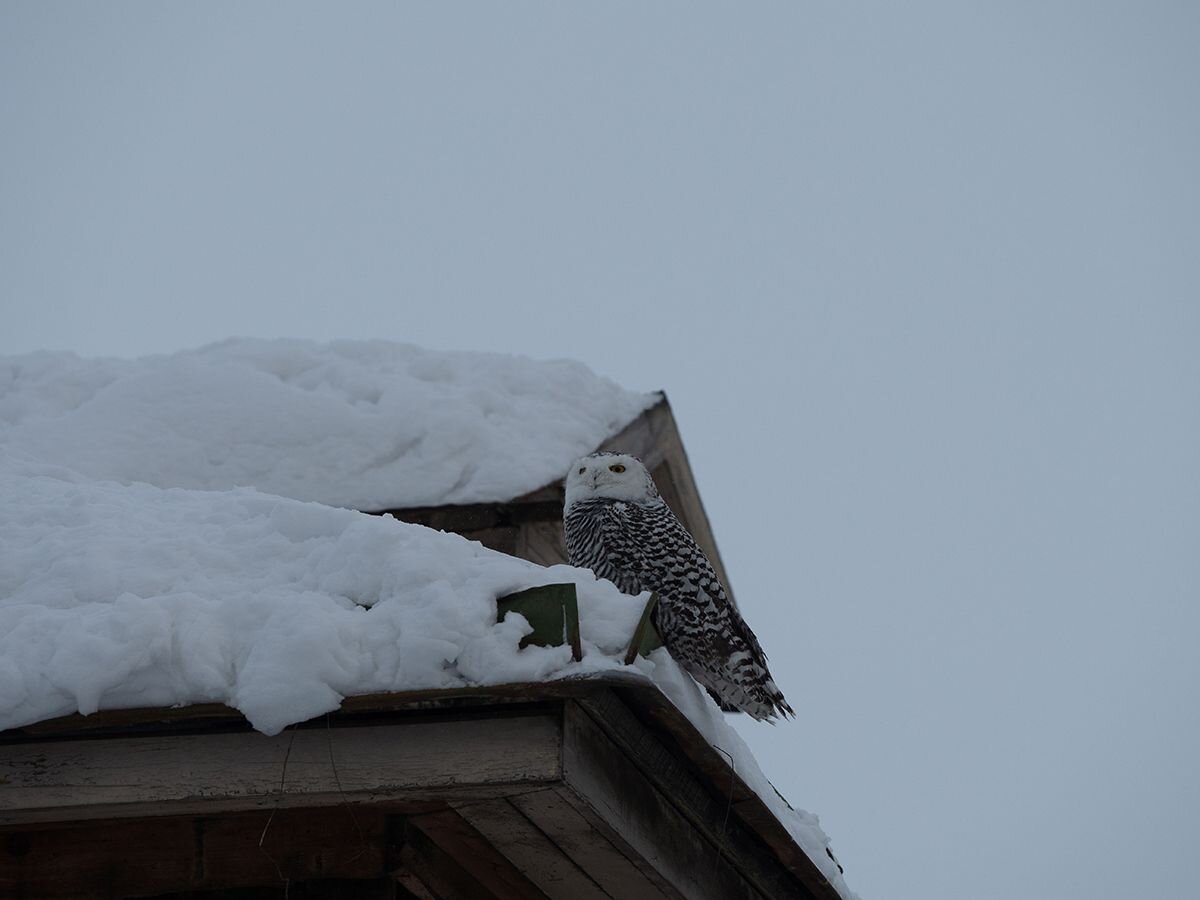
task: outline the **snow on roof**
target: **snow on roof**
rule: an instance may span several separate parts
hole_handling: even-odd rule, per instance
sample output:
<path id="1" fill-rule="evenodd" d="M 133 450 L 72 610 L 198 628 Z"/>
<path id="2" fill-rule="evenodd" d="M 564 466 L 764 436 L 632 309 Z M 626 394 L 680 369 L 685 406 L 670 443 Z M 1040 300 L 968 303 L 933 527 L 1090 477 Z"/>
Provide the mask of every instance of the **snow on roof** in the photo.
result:
<path id="1" fill-rule="evenodd" d="M 240 709 L 255 728 L 270 734 L 338 707 L 343 695 L 536 680 L 617 667 L 644 603 L 568 565 L 546 568 L 484 548 L 462 537 L 363 513 L 264 494 L 249 488 L 213 493 L 94 481 L 62 468 L 8 458 L 0 461 L 0 653 L 0 730 L 78 711 L 218 702 Z M 586 617 L 581 633 L 588 655 L 574 664 L 568 647 L 517 649 L 527 627 L 519 617 L 497 624 L 495 598 L 535 584 L 576 581 Z"/>
<path id="2" fill-rule="evenodd" d="M 439 352 L 387 341 L 315 343 L 305 341 L 234 339 L 194 350 L 133 360 L 79 358 L 73 354 L 44 352 L 0 358 L 0 444 L 41 461 L 63 465 L 94 478 L 208 490 L 250 486 L 278 495 L 365 510 L 509 500 L 559 479 L 571 462 L 626 425 L 657 400 L 659 395 L 629 392 L 573 361 L 540 361 L 491 353 Z"/>
<path id="3" fill-rule="evenodd" d="M 645 603 L 580 569 L 540 566 L 492 551 L 458 536 L 338 507 L 379 508 L 508 500 L 556 480 L 577 455 L 588 452 L 658 399 L 629 393 L 572 362 L 538 362 L 497 355 L 435 352 L 384 342 L 328 344 L 234 340 L 186 353 L 128 361 L 39 353 L 0 361 L 0 731 L 73 712 L 218 702 L 239 709 L 254 727 L 269 734 L 337 708 L 345 695 L 534 681 L 619 669 L 653 681 L 733 764 L 842 895 L 850 898 L 815 817 L 786 805 L 711 699 L 661 650 L 624 668 L 622 656 Z M 529 626 L 519 615 L 497 624 L 495 598 L 535 585 L 577 583 L 584 659 L 574 662 L 567 647 L 518 647 Z"/>
<path id="4" fill-rule="evenodd" d="M 621 661 L 646 599 L 622 594 L 590 572 L 563 565 L 546 568 L 484 548 L 476 542 L 393 519 L 269 495 L 250 488 L 203 492 L 95 480 L 63 467 L 0 454 L 0 731 L 78 711 L 218 702 L 239 709 L 256 729 L 270 734 L 337 708 L 345 696 L 378 692 L 536 681 L 619 669 L 644 677 L 658 686 L 714 746 L 728 754 L 735 771 L 764 801 L 843 896 L 852 897 L 825 850 L 829 843 L 814 815 L 792 808 L 777 794 L 715 704 L 662 648 L 624 668 Z M 583 659 L 575 663 L 568 647 L 518 647 L 529 628 L 523 617 L 511 613 L 497 625 L 495 598 L 538 584 L 577 584 Z"/>

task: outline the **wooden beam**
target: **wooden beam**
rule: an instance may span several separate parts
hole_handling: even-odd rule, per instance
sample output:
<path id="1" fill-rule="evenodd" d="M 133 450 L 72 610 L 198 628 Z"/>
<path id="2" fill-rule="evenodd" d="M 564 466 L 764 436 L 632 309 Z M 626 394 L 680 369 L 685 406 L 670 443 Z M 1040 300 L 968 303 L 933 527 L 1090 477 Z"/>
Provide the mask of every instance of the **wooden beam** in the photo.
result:
<path id="1" fill-rule="evenodd" d="M 454 715 L 456 710 L 464 717 L 501 714 L 506 715 L 557 715 L 557 700 L 587 694 L 603 686 L 634 685 L 656 692 L 643 676 L 632 672 L 607 672 L 547 682 L 523 682 L 372 693 L 345 697 L 339 709 L 329 714 L 334 728 L 397 721 L 396 713 L 420 715 Z M 38 722 L 0 732 L 0 746 L 51 740 L 68 740 L 169 734 L 230 733 L 255 733 L 239 711 L 223 704 L 209 703 L 181 707 L 136 708 L 103 710 L 85 716 L 77 713 Z M 296 726 L 302 729 L 324 729 L 324 716 Z"/>
<path id="2" fill-rule="evenodd" d="M 649 729 L 614 692 L 598 692 L 568 704 L 564 730 L 564 774 L 569 786 L 575 786 L 571 774 L 572 746 L 581 743 L 589 748 L 597 743 L 596 728 L 646 777 L 659 786 L 680 813 L 766 895 L 839 900 L 839 895 L 760 799 L 682 716 L 664 697 L 647 697 L 647 707 L 656 709 L 657 721 L 672 723 L 668 732 Z"/>
<path id="3" fill-rule="evenodd" d="M 291 809 L 197 817 L 177 817 L 0 828 L 0 896 L 36 899 L 54 897 L 90 898 L 136 897 L 205 898 L 211 890 L 233 897 L 283 896 L 316 900 L 379 900 L 396 896 L 433 900 L 547 900 L 501 854 L 454 812 L 444 807 L 410 816 L 391 815 L 392 808 L 344 806 L 340 808 Z"/>
<path id="4" fill-rule="evenodd" d="M 275 813 L 229 814 L 218 817 L 166 817 L 130 821 L 122 820 L 0 830 L 0 897 L 128 897 L 254 886 L 283 888 L 290 883 L 333 879 L 369 882 L 384 878 L 384 814 L 368 809 L 288 810 Z"/>
<path id="5" fill-rule="evenodd" d="M 509 799 L 510 803 L 611 897 L 623 900 L 685 900 L 657 872 L 616 834 L 582 811 L 570 789 L 562 787 L 533 792 Z"/>
<path id="6" fill-rule="evenodd" d="M 426 883 L 419 878 L 416 874 L 406 869 L 402 869 L 392 873 L 396 886 L 396 900 L 441 900 Z"/>
<path id="7" fill-rule="evenodd" d="M 563 752 L 565 782 L 583 806 L 600 818 L 683 895 L 691 900 L 762 900 L 766 898 L 804 897 L 798 885 L 772 884 L 770 889 L 762 892 L 741 871 L 746 860 L 731 852 L 727 841 L 712 834 L 723 820 L 719 815 L 703 829 L 697 829 L 695 820 L 681 812 L 674 790 L 695 791 L 698 786 L 670 777 L 676 773 L 661 773 L 657 783 L 642 772 L 577 703 L 569 703 L 566 712 Z"/>
<path id="8" fill-rule="evenodd" d="M 365 512 L 378 515 L 390 515 L 399 520 L 440 530 L 459 533 L 485 531 L 491 529 L 514 527 L 529 522 L 561 520 L 562 502 L 552 499 L 519 499 L 508 502 L 401 508 Z"/>
<path id="9" fill-rule="evenodd" d="M 487 802 L 456 804 L 457 812 L 479 832 L 552 900 L 614 900 L 603 889 L 547 836 L 522 815 L 507 799 Z"/>
<path id="10" fill-rule="evenodd" d="M 446 847 L 422 828 L 409 821 L 400 824 L 403 834 L 398 841 L 399 851 L 393 863 L 416 878 L 424 889 L 438 900 L 546 900 L 482 839 L 468 847 L 455 841 L 468 840 L 459 828 L 458 833 L 447 839 L 445 824 L 434 821 L 425 823 L 451 846 Z M 471 849 L 482 856 L 472 858 L 469 854 Z"/>
<path id="11" fill-rule="evenodd" d="M 410 868 L 414 859 L 431 857 L 430 851 L 423 844 L 431 843 L 446 855 L 440 864 L 447 865 L 453 860 L 453 867 L 463 870 L 463 876 L 458 879 L 461 884 L 473 883 L 487 886 L 487 890 L 502 900 L 547 900 L 546 895 L 540 890 L 507 858 L 455 810 L 444 810 L 410 817 L 405 820 L 407 844 L 417 848 L 408 858 Z"/>
<path id="12" fill-rule="evenodd" d="M 658 691 L 648 691 L 634 685 L 627 685 L 610 692 L 595 692 L 580 699 L 581 703 L 618 743 L 622 743 L 636 759 L 647 760 L 654 753 L 645 747 L 645 735 L 661 746 L 661 752 L 674 766 L 683 765 L 698 774 L 718 803 L 732 801 L 732 811 L 814 897 L 824 900 L 840 900 L 839 894 L 762 799 L 744 783 L 738 774 L 730 771 L 729 760 L 717 752 L 677 708 Z"/>
<path id="13" fill-rule="evenodd" d="M 513 555 L 547 567 L 564 563 L 568 558 L 562 521 L 562 508 L 560 503 L 556 516 L 552 520 L 527 522 L 520 525 L 516 533 Z"/>
<path id="14" fill-rule="evenodd" d="M 10 745 L 0 762 L 0 824 L 102 818 L 295 806 L 334 806 L 346 801 L 377 802 L 400 798 L 480 798 L 553 783 L 560 779 L 561 723 L 559 717 L 545 714 L 414 722 L 387 726 L 292 730 L 270 738 L 258 733 L 169 735 Z"/>

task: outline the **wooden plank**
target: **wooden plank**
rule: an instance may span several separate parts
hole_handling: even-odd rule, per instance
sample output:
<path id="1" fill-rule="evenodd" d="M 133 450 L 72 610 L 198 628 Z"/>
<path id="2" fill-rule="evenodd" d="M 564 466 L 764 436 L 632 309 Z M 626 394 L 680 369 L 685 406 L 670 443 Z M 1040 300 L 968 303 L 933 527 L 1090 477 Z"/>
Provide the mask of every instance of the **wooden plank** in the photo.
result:
<path id="1" fill-rule="evenodd" d="M 190 822 L 182 819 L 166 819 L 160 823 L 137 823 L 136 827 L 114 828 L 110 823 L 58 830 L 4 831 L 0 836 L 0 896 L 29 898 L 46 897 L 106 898 L 136 895 L 143 886 L 149 887 L 148 893 L 184 889 L 194 882 L 193 834 Z M 123 860 L 138 874 L 138 879 L 129 879 Z"/>
<path id="2" fill-rule="evenodd" d="M 451 809 L 410 817 L 406 821 L 406 834 L 410 843 L 417 839 L 414 832 L 418 831 L 439 848 L 474 880 L 505 900 L 546 900 L 546 896 L 480 833 L 458 813 Z"/>
<path id="3" fill-rule="evenodd" d="M 283 884 L 277 887 L 254 887 L 176 892 L 150 896 L 143 895 L 139 900 L 398 900 L 410 900 L 404 894 L 397 895 L 395 879 L 390 878 L 368 880 L 322 879 Z M 70 898 L 79 896 L 71 893 Z M 134 900 L 128 897 L 123 900 Z"/>
<path id="4" fill-rule="evenodd" d="M 414 873 L 406 869 L 402 869 L 392 873 L 396 886 L 396 900 L 441 900 L 433 892 L 431 888 Z"/>
<path id="5" fill-rule="evenodd" d="M 453 804 L 460 815 L 490 842 L 551 900 L 621 900 L 606 892 L 515 807 L 507 800 Z"/>
<path id="6" fill-rule="evenodd" d="M 403 885 L 410 881 L 403 876 L 408 873 L 417 880 L 422 891 L 413 892 L 420 896 L 423 891 L 440 900 L 509 900 L 514 896 L 507 893 L 507 886 L 482 880 L 473 872 L 462 865 L 462 861 L 432 840 L 428 835 L 408 822 L 396 823 L 402 833 L 401 837 L 391 841 L 400 845 L 394 864 L 402 868 L 399 879 Z"/>
<path id="7" fill-rule="evenodd" d="M 840 900 L 839 894 L 765 803 L 736 773 L 731 773 L 728 759 L 718 753 L 675 706 L 660 692 L 646 690 L 632 685 L 613 692 L 596 692 L 580 699 L 582 704 L 622 744 L 624 734 L 643 735 L 648 724 L 654 741 L 663 745 L 666 755 L 675 761 L 667 765 L 685 764 L 701 775 L 719 801 L 732 801 L 732 811 L 813 896 L 825 900 Z M 651 752 L 644 749 L 645 738 L 637 737 L 639 750 L 632 751 L 636 758 L 648 758 Z M 618 695 L 630 699 L 630 704 L 615 703 Z"/>
<path id="8" fill-rule="evenodd" d="M 396 882 L 393 878 L 365 879 L 326 879 L 322 878 L 299 882 L 289 882 L 282 888 L 276 888 L 276 896 L 281 900 L 396 900 Z M 207 891 L 181 895 L 176 893 L 156 898 L 145 898 L 145 900 L 267 900 L 261 888 L 254 888 L 243 891 L 220 891 L 215 898 L 212 893 Z"/>
<path id="9" fill-rule="evenodd" d="M 731 798 L 734 804 L 759 798 L 731 769 L 729 757 L 714 748 L 678 708 L 661 692 L 640 690 L 631 685 L 612 691 L 596 691 L 578 698 L 582 705 L 618 744 L 652 775 L 665 771 L 689 772 L 694 777 L 690 789 L 696 794 L 695 803 L 701 803 L 706 796 L 723 804 Z"/>
<path id="10" fill-rule="evenodd" d="M 591 827 L 598 836 L 606 840 L 637 868 L 648 881 L 670 900 L 686 900 L 685 896 L 672 884 L 615 829 L 603 818 L 597 814 L 594 808 L 566 785 L 550 789 L 563 798 Z"/>
<path id="11" fill-rule="evenodd" d="M 662 462 L 666 449 L 661 436 L 671 412 L 664 394 L 661 399 L 653 406 L 640 415 L 619 432 L 606 439 L 598 449 L 603 450 L 613 450 L 632 454 L 641 459 L 648 469 L 652 470 Z"/>
<path id="12" fill-rule="evenodd" d="M 567 722 L 578 717 L 571 707 L 582 709 L 645 775 L 663 786 L 682 814 L 698 828 L 705 831 L 765 893 L 773 896 L 782 889 L 785 895 L 837 900 L 840 896 L 763 802 L 729 767 L 728 760 L 718 755 L 678 710 L 660 695 L 639 694 L 650 721 L 669 728 L 649 730 L 613 692 L 598 692 L 569 705 Z M 719 830 L 712 829 L 715 822 L 721 822 Z"/>
<path id="13" fill-rule="evenodd" d="M 562 522 L 561 500 L 558 504 L 558 513 L 552 520 L 546 521 L 539 520 L 522 523 L 519 527 L 513 555 L 547 567 L 567 562 L 568 558 Z"/>
<path id="14" fill-rule="evenodd" d="M 600 828 L 580 810 L 573 794 L 565 787 L 533 792 L 509 799 L 511 803 L 610 896 L 624 900 L 677 900 L 681 897 L 622 841 L 606 829 Z"/>
<path id="15" fill-rule="evenodd" d="M 252 886 L 279 887 L 315 879 L 373 880 L 384 876 L 383 840 L 384 815 L 368 809 L 356 809 L 352 818 L 346 809 L 290 810 L 275 813 L 231 814 L 220 817 L 162 817 L 150 820 L 93 822 L 0 831 L 0 896 L 50 897 L 61 896 L 127 897 Z"/>
<path id="16" fill-rule="evenodd" d="M 556 500 L 551 493 L 536 496 L 528 495 L 508 502 L 400 508 L 381 510 L 363 510 L 371 514 L 390 515 L 399 520 L 440 530 L 458 533 L 487 531 L 491 529 L 512 528 L 527 522 L 561 519 L 561 500 Z"/>
<path id="17" fill-rule="evenodd" d="M 169 735 L 10 745 L 0 762 L 0 824 L 270 807 L 338 805 L 348 798 L 365 803 L 404 797 L 479 797 L 556 782 L 560 777 L 561 723 L 556 716 L 546 714 L 445 721 L 411 721 L 398 725 L 288 731 L 270 738 L 258 733 Z"/>
<path id="18" fill-rule="evenodd" d="M 437 709 L 444 718 L 457 714 L 466 717 L 497 713 L 497 707 L 510 704 L 504 711 L 505 715 L 545 712 L 555 707 L 557 699 L 589 693 L 599 685 L 637 684 L 656 692 L 642 676 L 624 672 L 605 672 L 546 682 L 527 682 L 363 694 L 344 698 L 340 709 L 329 714 L 334 726 L 355 724 L 369 718 L 395 721 L 401 717 L 395 714 Z M 252 730 L 240 712 L 228 706 L 212 703 L 170 708 L 137 708 L 104 710 L 88 715 L 72 714 L 0 732 L 0 745 L 46 740 L 170 733 L 205 733 L 217 731 L 247 733 Z M 325 717 L 321 716 L 299 727 L 325 728 Z"/>
<path id="19" fill-rule="evenodd" d="M 676 804 L 675 789 L 694 792 L 694 786 L 670 784 L 665 790 L 646 776 L 576 702 L 567 704 L 563 748 L 565 786 L 571 790 L 684 896 L 694 900 L 728 900 L 770 897 L 804 897 L 797 883 L 794 888 L 779 877 L 761 879 L 769 882 L 767 890 L 760 891 L 746 875 L 746 860 L 730 852 L 727 840 L 715 840 L 709 831 L 724 821 L 717 815 L 714 823 L 684 815 Z M 776 864 L 777 876 L 784 871 Z"/>
<path id="20" fill-rule="evenodd" d="M 273 814 L 236 814 L 192 819 L 194 873 L 197 887 L 279 883 L 279 876 L 293 882 L 315 879 L 370 879 L 384 876 L 384 814 L 371 809 L 342 806 L 316 809 L 280 809 Z"/>

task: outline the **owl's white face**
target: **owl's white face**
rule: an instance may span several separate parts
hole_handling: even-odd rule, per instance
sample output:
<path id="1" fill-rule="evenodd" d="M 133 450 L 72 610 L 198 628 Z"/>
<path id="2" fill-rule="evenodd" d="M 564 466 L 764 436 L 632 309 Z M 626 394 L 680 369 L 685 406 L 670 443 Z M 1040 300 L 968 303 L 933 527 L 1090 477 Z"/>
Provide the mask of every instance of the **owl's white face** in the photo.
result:
<path id="1" fill-rule="evenodd" d="M 569 509 L 576 502 L 592 499 L 610 499 L 644 503 L 657 498 L 659 494 L 649 473 L 638 459 L 628 454 L 602 453 L 583 457 L 574 463 L 565 480 L 565 509 Z"/>

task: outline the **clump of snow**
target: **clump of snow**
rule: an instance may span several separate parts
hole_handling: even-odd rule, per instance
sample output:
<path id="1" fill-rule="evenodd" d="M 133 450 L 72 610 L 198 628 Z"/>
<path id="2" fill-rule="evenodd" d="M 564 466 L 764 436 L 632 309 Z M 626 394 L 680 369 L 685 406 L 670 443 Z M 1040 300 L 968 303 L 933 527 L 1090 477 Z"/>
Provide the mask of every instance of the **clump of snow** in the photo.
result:
<path id="1" fill-rule="evenodd" d="M 219 702 L 236 708 L 267 735 L 335 709 L 351 694 L 547 680 L 615 670 L 656 683 L 759 794 L 842 895 L 852 897 L 825 850 L 829 843 L 813 815 L 792 808 L 775 792 L 719 709 L 662 649 L 626 668 L 620 661 L 645 603 L 580 569 L 537 566 L 449 534 L 351 510 L 510 500 L 559 479 L 571 461 L 593 449 L 659 399 L 626 391 L 571 361 L 541 362 L 492 354 L 433 352 L 395 343 L 232 340 L 193 351 L 136 360 L 87 359 L 55 352 L 0 359 L 0 731 L 77 711 Z M 567 647 L 518 646 L 531 627 L 516 613 L 496 622 L 496 598 L 534 585 L 566 582 L 578 585 L 583 660 L 575 663 Z"/>
<path id="2" fill-rule="evenodd" d="M 843 896 L 852 897 L 825 852 L 828 842 L 814 816 L 791 808 L 770 786 L 751 754 L 709 697 L 661 650 L 627 668 L 620 661 L 646 601 L 572 566 L 543 567 L 487 549 L 462 537 L 363 513 L 265 494 L 253 489 L 200 491 L 92 480 L 66 468 L 0 452 L 0 730 L 79 711 L 220 702 L 239 709 L 257 730 L 270 734 L 337 708 L 345 696 L 375 692 L 533 681 L 620 670 L 655 682 L 715 746 L 727 752 L 738 775 L 759 794 Z M 535 585 L 567 582 L 578 585 L 583 660 L 574 663 L 567 647 L 518 647 L 529 623 L 511 612 L 497 624 L 495 598 Z"/>
<path id="3" fill-rule="evenodd" d="M 76 711 L 86 714 L 104 708 L 223 702 L 241 710 L 255 727 L 268 734 L 338 707 L 343 696 L 363 693 L 537 680 L 615 667 L 639 616 L 641 603 L 586 572 L 566 566 L 546 568 L 498 553 L 463 538 L 391 519 L 264 494 L 252 489 L 206 492 L 92 481 L 66 469 L 9 458 L 0 461 L 0 730 Z M 587 657 L 576 665 L 565 647 L 517 649 L 529 626 L 518 614 L 497 625 L 495 598 L 539 583 L 577 582 L 581 607 L 588 610 L 581 631 Z"/>
<path id="4" fill-rule="evenodd" d="M 191 351 L 134 360 L 82 359 L 70 353 L 40 353 L 0 358 L 0 443 L 44 462 L 67 466 L 92 478 L 207 490 L 250 486 L 281 496 L 365 510 L 509 500 L 562 478 L 565 467 L 634 419 L 659 397 L 629 392 L 573 361 L 539 361 L 490 353 L 440 352 L 385 341 L 316 343 L 300 341 L 235 339 Z"/>

